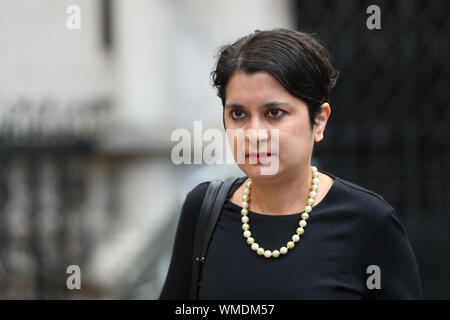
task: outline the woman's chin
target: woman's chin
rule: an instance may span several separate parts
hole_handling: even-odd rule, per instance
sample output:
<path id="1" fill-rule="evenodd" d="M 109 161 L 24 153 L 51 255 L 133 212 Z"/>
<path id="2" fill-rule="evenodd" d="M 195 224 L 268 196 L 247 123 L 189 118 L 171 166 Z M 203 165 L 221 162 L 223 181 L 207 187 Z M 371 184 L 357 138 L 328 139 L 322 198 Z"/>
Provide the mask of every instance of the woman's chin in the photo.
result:
<path id="1" fill-rule="evenodd" d="M 274 168 L 276 167 L 269 165 L 271 164 L 263 164 L 257 163 L 259 164 L 244 164 L 238 165 L 241 170 L 249 177 L 256 180 L 270 180 L 281 174 L 281 169 L 280 167 Z"/>

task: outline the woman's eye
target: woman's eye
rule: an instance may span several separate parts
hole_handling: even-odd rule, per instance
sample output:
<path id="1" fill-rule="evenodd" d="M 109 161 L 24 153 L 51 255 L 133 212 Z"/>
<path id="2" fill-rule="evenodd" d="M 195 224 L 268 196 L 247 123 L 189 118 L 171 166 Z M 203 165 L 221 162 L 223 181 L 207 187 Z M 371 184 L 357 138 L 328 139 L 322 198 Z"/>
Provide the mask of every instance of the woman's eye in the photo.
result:
<path id="1" fill-rule="evenodd" d="M 285 113 L 283 110 L 277 109 L 271 109 L 268 113 L 269 116 L 275 119 L 278 119 L 282 117 Z"/>
<path id="2" fill-rule="evenodd" d="M 285 112 L 283 110 L 279 109 L 270 109 L 266 114 L 266 115 L 275 120 L 279 120 L 280 118 L 284 116 Z M 246 117 L 246 113 L 244 111 L 240 110 L 232 110 L 230 113 L 231 116 L 233 120 L 240 120 L 245 118 Z"/>
<path id="3" fill-rule="evenodd" d="M 235 119 L 242 119 L 245 115 L 246 114 L 242 111 L 238 110 L 232 110 L 231 113 L 232 118 Z"/>

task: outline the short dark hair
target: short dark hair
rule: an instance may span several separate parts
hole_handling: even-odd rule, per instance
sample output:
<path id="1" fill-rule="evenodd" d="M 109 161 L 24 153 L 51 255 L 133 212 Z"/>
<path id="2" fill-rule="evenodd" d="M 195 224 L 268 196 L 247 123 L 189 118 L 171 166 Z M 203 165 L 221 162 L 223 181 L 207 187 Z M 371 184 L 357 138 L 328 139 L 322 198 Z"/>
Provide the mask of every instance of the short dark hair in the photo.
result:
<path id="1" fill-rule="evenodd" d="M 315 123 L 315 119 L 320 110 L 320 106 L 329 100 L 330 94 L 338 79 L 339 73 L 332 65 L 329 53 L 323 44 L 317 39 L 315 35 L 282 28 L 262 31 L 258 30 L 254 32 L 220 48 L 217 54 L 217 62 L 215 68 L 211 73 L 213 85 L 217 90 L 217 94 L 222 101 L 222 105 L 225 106 L 226 87 L 232 75 L 238 71 L 250 74 L 260 71 L 265 71 L 272 75 L 290 94 L 304 101 L 308 105 L 311 127 Z"/>

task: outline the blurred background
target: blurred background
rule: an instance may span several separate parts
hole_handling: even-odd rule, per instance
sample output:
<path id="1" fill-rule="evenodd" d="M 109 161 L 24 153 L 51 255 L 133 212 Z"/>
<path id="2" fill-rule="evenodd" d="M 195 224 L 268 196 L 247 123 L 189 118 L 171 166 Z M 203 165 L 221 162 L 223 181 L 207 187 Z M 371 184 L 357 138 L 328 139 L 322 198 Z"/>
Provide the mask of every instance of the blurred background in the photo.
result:
<path id="1" fill-rule="evenodd" d="M 331 100 L 332 113 L 323 142 L 316 146 L 314 160 L 320 168 L 377 192 L 393 205 L 407 231 L 418 260 L 425 299 L 450 299 L 450 107 L 450 4 L 447 0 L 343 1 L 319 0 L 250 0 L 246 1 L 168 0 L 0 0 L 0 299 L 157 299 L 165 280 L 182 203 L 187 193 L 200 182 L 244 174 L 234 165 L 175 165 L 171 159 L 171 149 L 178 143 L 171 140 L 171 133 L 179 127 L 194 133 L 194 120 L 201 120 L 203 128 L 223 128 L 221 105 L 209 77 L 219 47 L 257 29 L 284 27 L 315 33 L 326 43 L 341 74 Z M 366 25 L 368 5 L 377 4 L 381 10 L 381 30 L 369 30 Z M 78 265 L 81 270 L 81 290 L 69 290 L 66 285 L 69 265 Z M 80 29 L 71 29 L 67 22 L 72 18 L 71 4 L 79 8 Z"/>

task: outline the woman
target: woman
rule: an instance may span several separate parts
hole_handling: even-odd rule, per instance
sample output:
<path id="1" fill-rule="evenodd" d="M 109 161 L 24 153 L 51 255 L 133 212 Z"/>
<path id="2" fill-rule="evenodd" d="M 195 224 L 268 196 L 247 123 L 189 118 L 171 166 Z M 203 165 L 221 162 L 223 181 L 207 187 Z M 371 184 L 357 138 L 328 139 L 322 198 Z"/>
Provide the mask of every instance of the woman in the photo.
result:
<path id="1" fill-rule="evenodd" d="M 212 237 L 200 277 L 198 299 L 412 299 L 423 298 L 416 260 L 407 235 L 393 208 L 375 193 L 311 166 L 311 161 L 314 143 L 321 141 L 331 110 L 328 100 L 339 74 L 331 64 L 328 52 L 312 35 L 285 29 L 276 29 L 266 31 L 256 31 L 220 49 L 216 68 L 212 73 L 214 84 L 222 101 L 224 126 L 228 130 L 253 129 L 257 136 L 247 135 L 245 142 L 245 163 L 237 163 L 246 176 L 239 178 L 230 190 Z M 189 299 L 193 241 L 198 213 L 209 182 L 204 182 L 195 187 L 186 197 L 178 227 L 173 254 L 168 273 L 160 299 Z M 262 174 L 262 169 L 276 158 L 278 162 L 277 170 L 271 174 Z M 276 136 L 276 151 L 269 149 Z M 234 157 L 238 160 L 238 149 L 233 147 Z M 252 146 L 259 151 L 250 152 Z"/>

